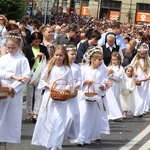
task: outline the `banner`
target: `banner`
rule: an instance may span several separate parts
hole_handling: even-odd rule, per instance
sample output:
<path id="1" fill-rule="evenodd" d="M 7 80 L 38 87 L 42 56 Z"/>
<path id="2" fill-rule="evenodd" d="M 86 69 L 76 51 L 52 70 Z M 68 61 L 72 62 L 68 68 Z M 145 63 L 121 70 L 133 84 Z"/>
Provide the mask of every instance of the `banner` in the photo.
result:
<path id="1" fill-rule="evenodd" d="M 88 6 L 82 6 L 81 13 L 82 16 L 88 16 Z"/>
<path id="2" fill-rule="evenodd" d="M 120 16 L 120 12 L 118 11 L 110 11 L 109 19 L 112 20 L 118 20 L 118 19 Z"/>
<path id="3" fill-rule="evenodd" d="M 137 12 L 136 17 L 136 22 L 150 22 L 150 13 L 141 12 Z"/>

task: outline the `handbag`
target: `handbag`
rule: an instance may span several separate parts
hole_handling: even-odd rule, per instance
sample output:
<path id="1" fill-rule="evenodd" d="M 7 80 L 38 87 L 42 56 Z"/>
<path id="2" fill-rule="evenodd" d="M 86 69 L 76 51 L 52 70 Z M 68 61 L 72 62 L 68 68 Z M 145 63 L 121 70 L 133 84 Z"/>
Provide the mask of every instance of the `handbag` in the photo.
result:
<path id="1" fill-rule="evenodd" d="M 41 60 L 36 70 L 34 71 L 29 83 L 30 85 L 37 86 L 39 82 L 41 74 L 43 70 L 46 66 L 47 62 L 46 57 L 43 57 L 45 58 Z"/>

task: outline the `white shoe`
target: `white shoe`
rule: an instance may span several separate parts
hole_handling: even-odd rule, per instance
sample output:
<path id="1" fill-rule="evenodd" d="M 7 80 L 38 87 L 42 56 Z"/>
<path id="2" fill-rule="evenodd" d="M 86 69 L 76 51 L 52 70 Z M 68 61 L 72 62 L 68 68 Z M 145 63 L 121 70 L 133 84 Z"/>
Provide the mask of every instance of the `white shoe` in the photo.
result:
<path id="1" fill-rule="evenodd" d="M 75 140 L 73 139 L 69 139 L 69 141 L 71 144 L 75 144 Z"/>
<path id="2" fill-rule="evenodd" d="M 58 150 L 60 149 L 56 146 L 51 146 L 53 147 L 49 150 Z"/>

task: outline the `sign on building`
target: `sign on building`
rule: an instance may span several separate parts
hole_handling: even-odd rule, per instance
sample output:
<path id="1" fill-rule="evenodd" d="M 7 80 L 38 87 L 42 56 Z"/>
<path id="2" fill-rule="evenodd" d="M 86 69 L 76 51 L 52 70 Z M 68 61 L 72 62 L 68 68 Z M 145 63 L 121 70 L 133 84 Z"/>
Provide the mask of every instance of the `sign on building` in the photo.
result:
<path id="1" fill-rule="evenodd" d="M 145 22 L 150 23 L 150 13 L 141 12 L 137 12 L 136 17 L 136 22 Z"/>
<path id="2" fill-rule="evenodd" d="M 90 7 L 86 6 L 82 6 L 81 13 L 82 16 L 88 16 L 88 8 Z"/>
<path id="3" fill-rule="evenodd" d="M 118 20 L 118 19 L 120 16 L 120 11 L 110 11 L 109 19 L 112 20 Z"/>

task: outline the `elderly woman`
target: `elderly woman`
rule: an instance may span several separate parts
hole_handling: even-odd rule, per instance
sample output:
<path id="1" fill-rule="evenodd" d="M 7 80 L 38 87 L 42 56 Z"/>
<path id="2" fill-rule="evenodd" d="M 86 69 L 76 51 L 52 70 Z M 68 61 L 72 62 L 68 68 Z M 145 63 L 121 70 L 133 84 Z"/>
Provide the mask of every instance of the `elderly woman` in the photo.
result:
<path id="1" fill-rule="evenodd" d="M 114 33 L 108 33 L 106 36 L 106 44 L 104 45 L 102 45 L 103 53 L 103 57 L 104 63 L 107 67 L 110 63 L 111 57 L 112 52 L 116 51 L 117 53 L 118 51 L 121 56 L 123 62 L 123 53 L 120 47 L 120 45 L 119 47 L 116 43 L 116 37 Z"/>

